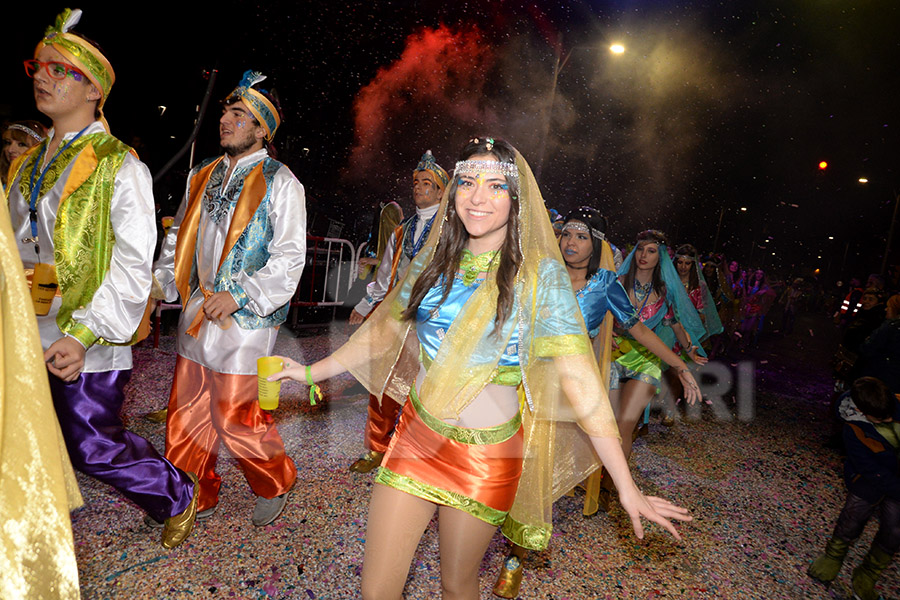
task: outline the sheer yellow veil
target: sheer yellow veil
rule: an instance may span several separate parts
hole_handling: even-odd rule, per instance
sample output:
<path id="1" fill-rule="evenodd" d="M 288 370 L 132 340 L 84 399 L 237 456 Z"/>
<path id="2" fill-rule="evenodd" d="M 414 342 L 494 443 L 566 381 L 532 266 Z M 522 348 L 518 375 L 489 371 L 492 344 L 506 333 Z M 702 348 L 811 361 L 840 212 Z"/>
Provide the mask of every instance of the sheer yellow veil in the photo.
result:
<path id="1" fill-rule="evenodd" d="M 4 524 L 0 536 L 0 598 L 79 598 L 78 576 L 69 511 L 81 505 L 82 500 L 54 409 L 34 311 L 14 237 L 5 195 L 0 188 L 0 335 L 4 343 L 0 347 L 0 477 L 0 510 Z"/>
<path id="2" fill-rule="evenodd" d="M 515 280 L 514 311 L 499 330 L 494 331 L 498 290 L 494 271 L 473 293 L 445 335 L 418 394 L 428 412 L 442 419 L 455 419 L 490 381 L 513 333 L 517 332 L 519 363 L 522 369 L 523 422 L 525 439 L 523 473 L 513 507 L 502 532 L 519 545 L 540 550 L 549 543 L 552 502 L 600 466 L 587 434 L 602 437 L 618 437 L 618 431 L 603 382 L 538 185 L 526 160 L 516 150 L 515 159 L 519 182 L 519 243 L 523 258 Z M 413 260 L 405 276 L 354 335 L 333 356 L 371 392 L 404 401 L 419 369 L 419 347 L 414 322 L 400 318 L 408 304 L 413 285 L 431 260 L 442 236 L 448 205 L 456 188 L 454 176 L 446 190 L 426 245 Z"/>

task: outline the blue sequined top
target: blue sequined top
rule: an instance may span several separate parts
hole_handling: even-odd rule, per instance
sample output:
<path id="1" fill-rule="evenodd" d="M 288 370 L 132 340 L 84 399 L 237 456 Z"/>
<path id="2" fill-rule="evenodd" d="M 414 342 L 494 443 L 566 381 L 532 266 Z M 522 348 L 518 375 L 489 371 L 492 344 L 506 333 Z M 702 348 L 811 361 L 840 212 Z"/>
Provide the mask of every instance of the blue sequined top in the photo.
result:
<path id="1" fill-rule="evenodd" d="M 616 320 L 626 330 L 634 326 L 640 320 L 623 286 L 618 280 L 616 272 L 600 268 L 589 278 L 585 286 L 576 292 L 576 297 L 590 337 L 593 338 L 598 334 L 600 325 L 607 311 L 611 311 Z"/>

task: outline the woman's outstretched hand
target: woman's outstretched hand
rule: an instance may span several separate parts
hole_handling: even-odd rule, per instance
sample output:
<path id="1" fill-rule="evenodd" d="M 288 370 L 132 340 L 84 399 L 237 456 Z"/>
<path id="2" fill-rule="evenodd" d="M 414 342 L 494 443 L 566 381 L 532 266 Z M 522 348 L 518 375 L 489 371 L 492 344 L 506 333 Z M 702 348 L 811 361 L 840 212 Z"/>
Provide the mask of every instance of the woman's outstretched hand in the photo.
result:
<path id="1" fill-rule="evenodd" d="M 689 405 L 693 405 L 702 400 L 702 395 L 698 384 L 692 373 L 688 369 L 678 370 L 678 376 L 682 384 L 684 398 Z"/>
<path id="2" fill-rule="evenodd" d="M 267 381 L 279 381 L 287 378 L 304 383 L 306 383 L 305 366 L 290 358 L 283 356 L 273 355 L 283 360 L 283 370 L 268 377 Z"/>
<path id="3" fill-rule="evenodd" d="M 636 535 L 639 539 L 643 539 L 644 534 L 641 517 L 658 524 L 671 533 L 677 540 L 681 541 L 681 537 L 671 521 L 673 519 L 681 521 L 691 521 L 692 519 L 687 509 L 675 505 L 665 499 L 653 496 L 644 496 L 636 486 L 632 486 L 632 490 L 624 493 L 620 491 L 619 498 L 620 502 L 630 518 Z"/>

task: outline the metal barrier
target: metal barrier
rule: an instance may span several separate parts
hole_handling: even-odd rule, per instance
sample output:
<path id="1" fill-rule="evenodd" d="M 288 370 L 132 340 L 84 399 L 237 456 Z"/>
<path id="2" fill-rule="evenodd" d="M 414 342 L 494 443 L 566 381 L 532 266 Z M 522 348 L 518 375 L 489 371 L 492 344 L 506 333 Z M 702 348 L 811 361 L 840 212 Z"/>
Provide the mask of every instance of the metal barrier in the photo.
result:
<path id="1" fill-rule="evenodd" d="M 307 235 L 307 259 L 301 280 L 291 302 L 291 306 L 321 307 L 341 305 L 357 275 L 358 252 L 349 241 L 345 239 L 314 236 Z"/>
<path id="2" fill-rule="evenodd" d="M 313 236 L 307 235 L 307 260 L 301 280 L 291 302 L 290 327 L 297 328 L 300 308 L 314 308 L 333 307 L 331 319 L 335 316 L 337 307 L 344 304 L 350 290 L 357 278 L 359 259 L 366 243 L 355 249 L 347 239 Z"/>

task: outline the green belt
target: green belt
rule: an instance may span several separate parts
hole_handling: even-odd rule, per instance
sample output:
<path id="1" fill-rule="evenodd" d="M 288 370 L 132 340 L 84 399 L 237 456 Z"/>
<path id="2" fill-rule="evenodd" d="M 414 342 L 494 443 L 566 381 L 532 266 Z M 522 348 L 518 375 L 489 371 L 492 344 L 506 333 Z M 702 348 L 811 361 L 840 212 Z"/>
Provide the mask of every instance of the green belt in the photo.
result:
<path id="1" fill-rule="evenodd" d="M 427 427 L 446 438 L 465 444 L 480 445 L 498 444 L 508 440 L 516 434 L 521 426 L 521 413 L 517 413 L 513 418 L 506 422 L 498 425 L 486 428 L 464 428 L 449 424 L 432 415 L 427 411 L 418 397 L 414 385 L 410 390 L 409 398 L 418 415 Z"/>

